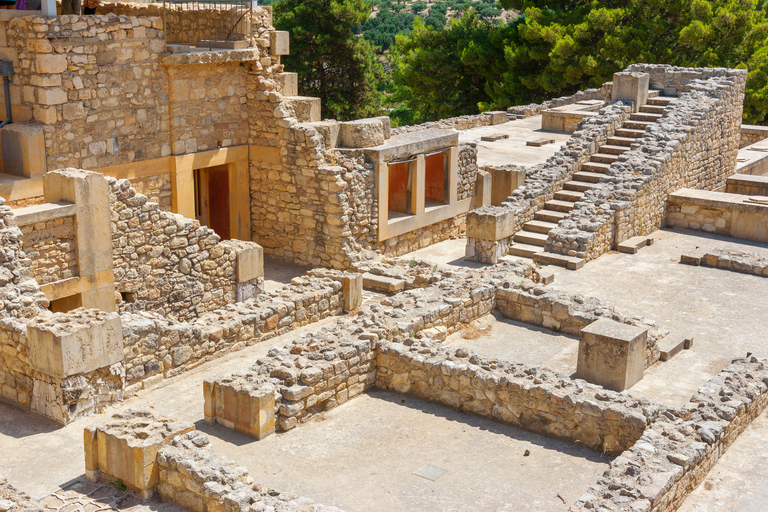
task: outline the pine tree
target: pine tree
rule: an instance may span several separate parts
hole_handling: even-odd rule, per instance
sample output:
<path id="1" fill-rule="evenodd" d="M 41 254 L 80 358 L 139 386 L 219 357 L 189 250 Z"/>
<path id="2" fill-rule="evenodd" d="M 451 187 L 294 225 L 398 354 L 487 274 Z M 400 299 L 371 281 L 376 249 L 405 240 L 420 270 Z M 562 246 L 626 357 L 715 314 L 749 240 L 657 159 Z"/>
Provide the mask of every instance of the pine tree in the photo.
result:
<path id="1" fill-rule="evenodd" d="M 368 19 L 373 5 L 363 0 L 280 0 L 273 4 L 275 28 L 291 32 L 291 55 L 284 58 L 287 69 L 298 73 L 300 95 L 321 97 L 323 118 L 334 118 L 344 120 L 380 115 L 381 109 L 381 94 L 376 89 L 377 82 L 382 73 L 382 68 L 376 57 L 373 46 L 366 40 L 353 34 L 353 28 Z"/>

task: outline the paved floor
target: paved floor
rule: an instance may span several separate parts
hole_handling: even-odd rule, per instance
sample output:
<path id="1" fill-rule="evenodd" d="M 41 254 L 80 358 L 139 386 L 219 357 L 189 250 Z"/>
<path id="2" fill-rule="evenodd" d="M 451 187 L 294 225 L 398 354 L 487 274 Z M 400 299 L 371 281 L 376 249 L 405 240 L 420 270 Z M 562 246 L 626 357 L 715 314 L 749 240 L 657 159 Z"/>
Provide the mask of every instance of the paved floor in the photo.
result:
<path id="1" fill-rule="evenodd" d="M 477 158 L 477 163 L 480 168 L 487 165 L 501 165 L 512 164 L 530 166 L 545 162 L 550 157 L 571 137 L 570 133 L 551 132 L 541 130 L 541 115 L 507 122 L 502 124 L 477 128 L 460 132 L 459 143 L 464 144 L 471 142 L 477 144 L 478 153 Z M 544 138 L 556 141 L 539 147 L 533 146 L 527 146 L 525 142 Z M 490 142 L 482 141 L 481 136 L 500 135 L 508 135 L 508 138 Z"/>

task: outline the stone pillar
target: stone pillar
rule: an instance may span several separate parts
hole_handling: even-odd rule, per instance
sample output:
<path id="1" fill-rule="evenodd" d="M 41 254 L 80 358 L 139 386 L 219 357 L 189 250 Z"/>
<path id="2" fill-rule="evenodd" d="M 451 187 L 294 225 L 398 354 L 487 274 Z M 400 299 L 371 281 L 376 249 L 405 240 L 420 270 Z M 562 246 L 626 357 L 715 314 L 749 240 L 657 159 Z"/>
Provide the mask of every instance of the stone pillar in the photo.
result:
<path id="1" fill-rule="evenodd" d="M 343 297 L 343 308 L 346 313 L 360 307 L 362 303 L 363 285 L 363 274 L 357 273 L 347 273 L 341 278 Z"/>
<path id="2" fill-rule="evenodd" d="M 3 164 L 5 173 L 30 178 L 38 178 L 46 172 L 46 152 L 45 147 L 43 125 L 39 123 L 12 123 L 2 129 L 1 134 L 3 153 Z"/>
<path id="3" fill-rule="evenodd" d="M 112 250 L 112 241 L 110 221 L 111 215 L 109 202 L 110 194 L 109 187 L 105 178 L 102 174 L 78 169 L 69 168 L 52 171 L 43 176 L 45 202 L 65 201 L 75 204 L 77 209 L 75 217 L 78 264 L 82 306 L 86 308 L 96 308 L 107 311 L 116 311 Z"/>
<path id="4" fill-rule="evenodd" d="M 617 101 L 621 100 L 631 102 L 633 112 L 638 112 L 640 107 L 646 104 L 648 98 L 649 82 L 649 74 L 638 72 L 619 72 L 614 74 L 612 89 L 612 100 Z"/>
<path id="5" fill-rule="evenodd" d="M 204 400 L 204 416 L 206 421 L 214 422 L 231 429 L 257 439 L 261 439 L 275 432 L 275 387 L 269 383 L 268 379 L 250 374 L 246 374 L 212 381 L 205 381 L 203 386 Z"/>
<path id="6" fill-rule="evenodd" d="M 621 391 L 629 388 L 642 379 L 644 371 L 647 334 L 647 329 L 620 323 L 603 317 L 584 328 L 580 332 L 580 336 L 576 377 L 612 390 Z"/>
<path id="7" fill-rule="evenodd" d="M 524 184 L 526 171 L 524 167 L 512 166 L 506 166 L 502 167 L 489 167 L 484 170 L 492 175 L 492 189 L 491 204 L 498 207 L 503 202 L 518 188 Z"/>
<path id="8" fill-rule="evenodd" d="M 220 243 L 226 245 L 232 248 L 236 251 L 236 277 L 237 281 L 236 290 L 236 301 L 241 302 L 253 297 L 262 292 L 264 272 L 263 261 L 263 248 L 256 243 L 232 239 Z"/>
<path id="9" fill-rule="evenodd" d="M 175 419 L 158 416 L 147 409 L 133 409 L 122 413 L 116 414 L 105 424 L 84 429 L 84 446 L 86 473 L 86 478 L 93 482 L 101 481 L 125 486 L 144 500 L 152 496 L 159 482 L 159 471 L 156 459 L 158 450 L 168 443 L 174 436 L 194 430 L 194 425 L 179 422 Z"/>

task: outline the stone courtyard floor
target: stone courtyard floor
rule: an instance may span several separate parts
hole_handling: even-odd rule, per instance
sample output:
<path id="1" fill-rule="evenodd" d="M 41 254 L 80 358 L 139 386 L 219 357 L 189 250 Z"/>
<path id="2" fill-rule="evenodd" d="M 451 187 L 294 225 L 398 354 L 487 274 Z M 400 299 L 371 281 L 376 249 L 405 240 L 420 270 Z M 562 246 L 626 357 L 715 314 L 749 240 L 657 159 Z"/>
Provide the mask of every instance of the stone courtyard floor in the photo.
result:
<path id="1" fill-rule="evenodd" d="M 374 390 L 292 431 L 255 441 L 202 420 L 202 380 L 248 368 L 272 346 L 336 321 L 331 318 L 251 348 L 223 357 L 145 391 L 101 415 L 60 427 L 41 417 L 0 403 L 0 477 L 36 498 L 46 497 L 51 512 L 172 511 L 178 510 L 160 502 L 137 503 L 116 491 L 103 497 L 83 481 L 82 428 L 102 421 L 118 410 L 140 405 L 151 407 L 159 413 L 195 423 L 198 429 L 209 434 L 214 448 L 248 468 L 257 482 L 353 512 L 366 510 L 449 511 L 564 510 L 601 475 L 610 459 L 591 451 L 404 396 Z M 735 356 L 749 353 L 768 358 L 768 338 L 765 334 L 768 305 L 766 279 L 722 270 L 679 265 L 680 254 L 695 249 L 736 247 L 768 255 L 768 245 L 757 244 L 747 247 L 731 239 L 676 230 L 655 232 L 656 243 L 633 255 L 611 253 L 575 272 L 557 269 L 554 287 L 599 298 L 657 321 L 663 327 L 695 336 L 693 348 L 651 368 L 631 391 L 675 406 L 684 403 L 703 382 L 719 372 Z M 764 413 L 749 427 L 680 510 L 690 512 L 768 510 L 768 413 Z M 490 314 L 450 337 L 446 343 L 470 347 L 492 356 L 515 359 L 573 374 L 578 338 L 508 321 Z M 406 256 L 462 266 L 464 241 L 455 239 Z M 289 268 L 269 282 L 289 281 L 300 269 Z M 413 474 L 420 471 L 446 472 L 433 481 Z M 377 295 L 368 293 L 365 301 L 377 300 Z"/>

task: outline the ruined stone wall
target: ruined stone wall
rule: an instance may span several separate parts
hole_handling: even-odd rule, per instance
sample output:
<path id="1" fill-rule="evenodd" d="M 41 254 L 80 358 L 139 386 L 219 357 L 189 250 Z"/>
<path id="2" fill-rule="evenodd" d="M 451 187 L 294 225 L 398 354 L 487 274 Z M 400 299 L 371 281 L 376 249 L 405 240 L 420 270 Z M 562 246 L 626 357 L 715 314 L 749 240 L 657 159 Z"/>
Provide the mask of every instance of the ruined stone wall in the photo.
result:
<path id="1" fill-rule="evenodd" d="M 604 453 L 616 454 L 630 447 L 643 433 L 646 427 L 646 415 L 642 409 L 650 403 L 646 400 L 606 390 L 601 387 L 538 367 L 528 367 L 523 364 L 483 357 L 466 350 L 444 347 L 429 339 L 411 340 L 400 343 L 388 343 L 378 346 L 376 387 L 410 395 L 466 412 L 489 418 L 547 436 L 582 445 Z"/>
<path id="2" fill-rule="evenodd" d="M 236 266 L 236 251 L 210 229 L 200 225 L 198 221 L 162 211 L 156 203 L 148 202 L 146 197 L 135 192 L 129 181 L 107 178 L 110 185 L 112 245 L 116 292 L 123 292 L 124 298 L 118 305 L 121 311 L 157 311 L 173 319 L 186 320 L 195 318 L 204 313 L 235 302 L 237 285 Z"/>
<path id="3" fill-rule="evenodd" d="M 469 115 L 461 116 L 423 123 L 418 125 L 410 125 L 392 128 L 391 132 L 392 136 L 401 134 L 432 129 L 446 129 L 465 130 L 490 125 L 490 116 L 483 114 Z"/>
<path id="4" fill-rule="evenodd" d="M 5 512 L 41 512 L 44 510 L 40 503 L 34 500 L 27 494 L 18 490 L 8 483 L 3 477 L 0 481 L 0 501 Z"/>
<path id="5" fill-rule="evenodd" d="M 78 276 L 77 246 L 74 220 L 74 216 L 68 216 L 40 223 L 27 225 L 20 228 L 23 235 L 23 248 L 27 256 L 31 261 L 31 267 L 37 282 L 41 285 Z"/>
<path id="6" fill-rule="evenodd" d="M 169 142 L 170 125 L 167 101 L 167 79 L 160 63 L 161 54 L 165 49 L 161 18 L 137 18 L 110 14 L 102 16 L 30 17 L 16 18 L 9 23 L 8 38 L 15 41 L 19 62 L 13 81 L 22 88 L 21 104 L 32 108 L 35 122 L 44 123 L 47 169 L 74 167 L 90 169 L 170 155 L 171 149 Z"/>
<path id="7" fill-rule="evenodd" d="M 751 359 L 736 359 L 718 375 L 705 384 L 681 411 L 670 410 L 652 417 L 653 421 L 636 443 L 614 460 L 596 484 L 589 488 L 569 510 L 576 512 L 591 510 L 643 510 L 657 512 L 677 510 L 686 498 L 706 477 L 709 471 L 737 438 L 768 404 L 768 373 L 765 360 Z"/>
<path id="8" fill-rule="evenodd" d="M 163 211 L 171 212 L 172 208 L 172 191 L 171 172 L 165 173 L 149 177 L 131 178 L 131 185 L 137 193 L 147 197 L 148 202 L 157 203 Z"/>
<path id="9" fill-rule="evenodd" d="M 768 258 L 758 253 L 744 251 L 720 249 L 716 249 L 711 252 L 707 252 L 700 257 L 686 257 L 680 260 L 684 263 L 722 269 L 742 273 L 765 277 L 768 277 Z"/>
<path id="10" fill-rule="evenodd" d="M 467 214 L 463 213 L 450 218 L 430 225 L 420 229 L 390 238 L 378 244 L 379 251 L 384 255 L 390 257 L 400 256 L 445 240 L 459 238 L 466 232 L 466 222 Z"/>
<path id="11" fill-rule="evenodd" d="M 175 65 L 167 67 L 168 76 L 172 150 L 175 155 L 248 144 L 247 68 L 238 61 L 213 65 Z"/>
<path id="12" fill-rule="evenodd" d="M 538 104 L 532 104 L 512 106 L 507 109 L 508 114 L 512 114 L 525 117 L 540 115 L 542 111 L 562 106 L 574 104 L 579 101 L 594 100 L 610 100 L 612 88 L 612 82 L 606 82 L 599 88 L 588 89 L 575 93 L 574 95 L 552 99 Z"/>
<path id="13" fill-rule="evenodd" d="M 732 222 L 735 211 L 727 205 L 719 207 L 714 205 L 708 206 L 693 204 L 688 204 L 682 201 L 669 201 L 667 208 L 667 212 L 666 224 L 671 227 L 677 227 L 718 234 L 726 236 L 730 235 Z"/>
<path id="14" fill-rule="evenodd" d="M 741 70 L 711 70 L 701 76 L 714 75 L 706 80 L 694 80 L 686 84 L 687 91 L 665 108 L 663 120 L 648 127 L 644 136 L 633 149 L 623 154 L 605 173 L 610 178 L 589 189 L 574 209 L 549 234 L 545 250 L 591 260 L 609 250 L 614 245 L 634 236 L 651 232 L 663 226 L 665 221 L 667 196 L 680 188 L 715 190 L 725 186 L 726 180 L 735 170 L 746 73 Z M 667 67 L 667 81 L 680 89 L 683 77 L 688 77 L 691 71 L 677 72 L 675 68 Z"/>
<path id="15" fill-rule="evenodd" d="M 227 306 L 189 322 L 176 321 L 156 313 L 122 313 L 124 335 L 125 361 L 128 385 L 138 390 L 144 380 L 149 385 L 198 366 L 203 363 L 294 329 L 340 312 L 343 303 L 342 298 L 341 283 L 327 279 L 306 279 L 299 280 L 297 285 L 289 285 L 277 291 L 260 295 L 253 299 Z"/>
<path id="16" fill-rule="evenodd" d="M 161 499 L 180 506 L 191 512 L 207 512 L 215 510 L 225 510 L 229 512 L 268 511 L 283 512 L 301 512 L 310 510 L 318 512 L 343 512 L 335 507 L 324 506 L 306 498 L 299 498 L 288 493 L 266 488 L 254 482 L 247 469 L 213 451 L 206 435 L 197 431 L 193 431 L 175 436 L 158 451 L 156 460 L 159 471 L 159 484 L 157 489 Z"/>
<path id="17" fill-rule="evenodd" d="M 477 159 L 477 145 L 474 143 L 464 144 L 459 146 L 459 163 L 457 179 L 457 200 L 462 200 L 468 198 L 475 197 L 477 190 L 477 176 L 478 172 Z"/>
<path id="18" fill-rule="evenodd" d="M 45 203 L 45 200 L 43 195 L 33 197 L 24 199 L 13 200 L 9 200 L 5 203 L 11 208 L 16 209 L 30 206 L 39 205 Z"/>
<path id="19" fill-rule="evenodd" d="M 271 25 L 272 12 L 270 7 L 254 7 L 252 14 L 237 8 L 216 7 L 211 5 L 200 4 L 191 9 L 172 6 L 167 10 L 162 3 L 104 2 L 97 9 L 96 13 L 100 15 L 113 14 L 128 16 L 165 18 L 165 31 L 168 44 L 192 44 L 202 41 L 245 41 L 252 45 L 257 43 L 257 39 L 265 37 L 257 28 Z M 256 28 L 251 36 L 252 27 Z"/>
<path id="20" fill-rule="evenodd" d="M 740 130 L 740 137 L 739 148 L 743 148 L 764 140 L 768 137 L 768 127 L 755 125 L 741 125 Z"/>
<path id="21" fill-rule="evenodd" d="M 511 281 L 496 290 L 496 308 L 505 318 L 539 326 L 577 336 L 584 327 L 601 318 L 609 318 L 621 323 L 648 329 L 645 362 L 646 369 L 659 360 L 660 352 L 658 345 L 659 340 L 667 335 L 668 331 L 658 327 L 655 322 L 611 306 L 601 299 L 566 293 L 549 286 L 536 285 L 532 282 L 512 283 Z"/>

